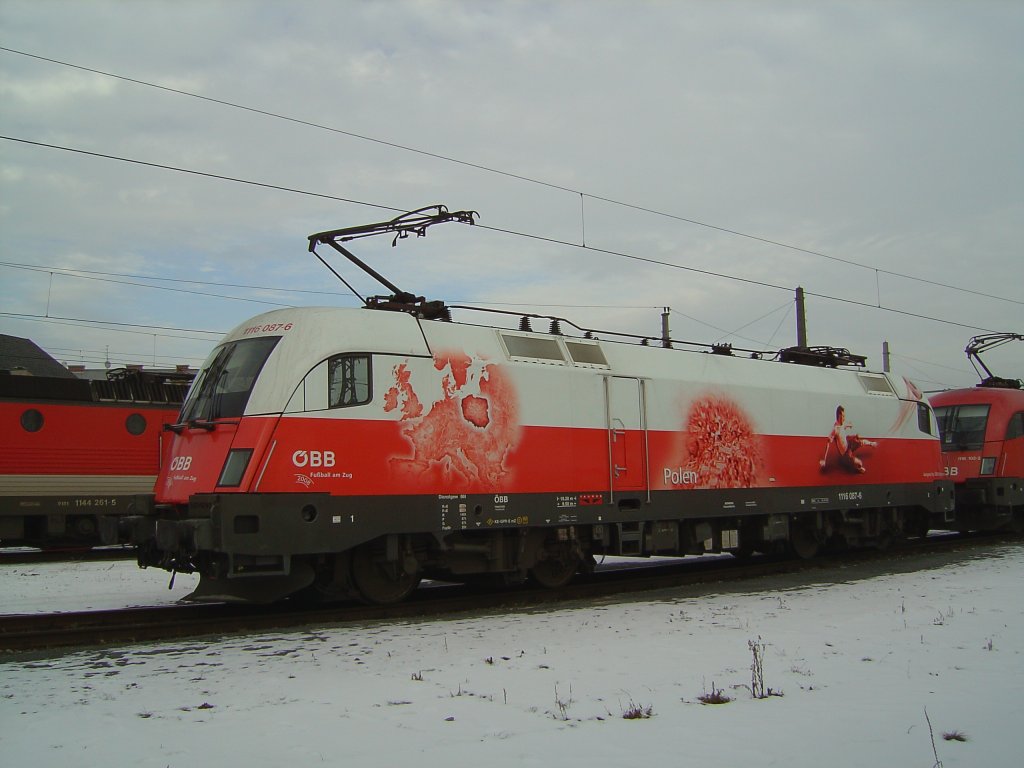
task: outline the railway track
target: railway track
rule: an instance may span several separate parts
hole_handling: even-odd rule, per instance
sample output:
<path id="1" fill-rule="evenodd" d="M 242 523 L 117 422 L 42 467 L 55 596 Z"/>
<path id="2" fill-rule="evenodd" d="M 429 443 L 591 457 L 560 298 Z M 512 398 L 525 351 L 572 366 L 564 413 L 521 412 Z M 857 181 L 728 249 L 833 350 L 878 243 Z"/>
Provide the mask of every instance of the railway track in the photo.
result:
<path id="1" fill-rule="evenodd" d="M 84 562 L 135 559 L 137 555 L 133 547 L 116 547 L 81 549 L 70 548 L 64 549 L 36 549 L 18 548 L 0 549 L 0 565 L 32 564 L 50 562 Z"/>
<path id="2" fill-rule="evenodd" d="M 420 589 L 406 602 L 381 607 L 349 603 L 313 607 L 295 603 L 271 605 L 183 604 L 151 608 L 0 616 L 0 656 L 57 649 L 234 635 L 271 630 L 371 621 L 403 620 L 465 612 L 530 609 L 550 605 L 607 598 L 648 591 L 687 587 L 692 597 L 726 582 L 739 583 L 788 574 L 810 575 L 867 563 L 890 563 L 893 570 L 915 570 L 935 563 L 937 556 L 1004 543 L 1020 543 L 1019 535 L 944 535 L 906 543 L 883 552 L 864 550 L 806 560 L 758 556 L 742 563 L 730 557 L 690 559 L 653 564 L 643 561 L 636 567 L 603 568 L 557 591 L 525 586 L 487 590 L 461 585 L 435 583 Z"/>

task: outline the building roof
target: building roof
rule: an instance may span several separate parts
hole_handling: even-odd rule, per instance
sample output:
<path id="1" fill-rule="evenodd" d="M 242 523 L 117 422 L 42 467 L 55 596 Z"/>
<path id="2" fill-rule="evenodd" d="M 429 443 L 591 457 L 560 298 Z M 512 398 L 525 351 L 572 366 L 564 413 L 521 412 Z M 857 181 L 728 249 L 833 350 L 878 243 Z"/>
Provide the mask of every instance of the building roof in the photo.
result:
<path id="1" fill-rule="evenodd" d="M 73 374 L 41 348 L 29 339 L 0 334 L 0 373 L 17 371 L 26 372 L 34 376 L 69 378 L 75 378 Z"/>

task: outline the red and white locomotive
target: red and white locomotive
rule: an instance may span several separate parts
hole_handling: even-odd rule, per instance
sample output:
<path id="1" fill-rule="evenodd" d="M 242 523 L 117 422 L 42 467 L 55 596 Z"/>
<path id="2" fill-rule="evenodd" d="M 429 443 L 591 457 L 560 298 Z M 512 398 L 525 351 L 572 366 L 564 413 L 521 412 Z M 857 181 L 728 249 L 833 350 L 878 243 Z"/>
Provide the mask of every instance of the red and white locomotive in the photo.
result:
<path id="1" fill-rule="evenodd" d="M 947 474 L 955 485 L 956 525 L 960 530 L 1009 528 L 1019 532 L 1024 531 L 1024 392 L 1021 381 L 994 376 L 980 359 L 981 352 L 1010 341 L 1024 341 L 1024 334 L 998 333 L 973 338 L 965 350 L 972 362 L 984 369 L 982 380 L 976 387 L 935 393 L 930 399 L 940 426 L 943 456 Z"/>
<path id="2" fill-rule="evenodd" d="M 894 536 L 919 535 L 952 512 L 952 493 L 944 474 L 932 410 L 911 384 L 863 369 L 863 359 L 840 350 L 799 348 L 772 360 L 726 348 L 680 349 L 675 341 L 564 335 L 558 321 L 546 333 L 451 321 L 447 308 L 396 290 L 393 297 L 367 300 L 368 309 L 298 308 L 263 313 L 230 332 L 204 363 L 165 448 L 153 513 L 129 519 L 121 533 L 138 546 L 141 565 L 202 574 L 194 599 L 273 600 L 299 592 L 380 602 L 402 599 L 424 576 L 463 579 L 483 574 L 558 586 L 601 554 L 636 555 L 767 551 L 787 546 L 808 557 L 829 540 L 881 545 Z M 368 232 L 357 228 L 313 235 L 310 244 L 327 243 L 354 260 L 339 242 Z M 401 234 L 407 218 L 370 226 Z M 439 207 L 436 221 L 456 218 Z"/>

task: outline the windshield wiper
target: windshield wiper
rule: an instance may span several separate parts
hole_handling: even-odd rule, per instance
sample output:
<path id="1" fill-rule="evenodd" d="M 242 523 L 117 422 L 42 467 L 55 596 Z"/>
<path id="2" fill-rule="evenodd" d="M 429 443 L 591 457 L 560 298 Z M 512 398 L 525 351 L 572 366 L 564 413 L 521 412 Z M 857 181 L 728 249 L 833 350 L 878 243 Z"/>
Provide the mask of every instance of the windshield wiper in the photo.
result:
<path id="1" fill-rule="evenodd" d="M 172 424 L 163 424 L 163 431 L 171 431 L 177 434 L 181 434 L 186 428 L 191 429 L 201 429 L 209 432 L 215 430 L 218 425 L 237 425 L 239 420 L 225 420 L 221 419 L 215 420 L 193 419 L 188 421 Z"/>
<path id="2" fill-rule="evenodd" d="M 186 421 L 173 424 L 163 424 L 163 431 L 170 431 L 180 435 L 186 428 L 193 429 L 202 429 L 208 431 L 213 431 L 216 427 L 216 422 L 196 419 Z"/>

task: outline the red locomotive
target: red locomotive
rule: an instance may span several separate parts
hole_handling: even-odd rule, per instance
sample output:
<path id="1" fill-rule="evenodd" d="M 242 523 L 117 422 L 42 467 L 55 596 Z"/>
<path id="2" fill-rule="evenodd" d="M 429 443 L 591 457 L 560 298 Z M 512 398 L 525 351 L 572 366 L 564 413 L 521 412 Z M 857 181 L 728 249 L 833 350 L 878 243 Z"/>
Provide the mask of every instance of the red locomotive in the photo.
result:
<path id="1" fill-rule="evenodd" d="M 994 376 L 982 361 L 979 353 L 1010 341 L 1024 341 L 1024 335 L 1013 333 L 999 333 L 974 337 L 965 350 L 973 364 L 983 370 L 982 380 L 975 388 L 954 390 L 934 394 L 930 399 L 940 425 L 943 455 L 947 474 L 954 483 L 957 527 L 962 530 L 1008 528 L 1024 533 L 1024 392 L 1021 381 Z"/>
<path id="2" fill-rule="evenodd" d="M 100 543 L 98 527 L 102 517 L 116 517 L 148 506 L 159 462 L 159 442 L 163 423 L 175 420 L 192 374 L 179 372 L 158 373 L 132 369 L 112 369 L 105 380 L 88 380 L 75 377 L 50 358 L 52 368 L 30 376 L 27 368 L 0 376 L 0 533 L 0 546 L 89 547 Z M 27 342 L 7 336 L 5 342 Z M 46 354 L 33 345 L 37 357 Z"/>
<path id="3" fill-rule="evenodd" d="M 299 308 L 269 312 L 244 323 L 226 336 L 206 361 L 165 445 L 153 512 L 124 519 L 119 535 L 138 546 L 140 565 L 202 574 L 193 599 L 275 600 L 295 593 L 383 602 L 401 599 L 425 576 L 461 579 L 483 574 L 558 586 L 600 556 L 769 551 L 786 546 L 810 557 L 827 541 L 882 545 L 895 536 L 922 535 L 932 524 L 950 519 L 953 492 L 944 474 L 932 409 L 909 383 L 863 369 L 864 359 L 837 348 L 794 348 L 776 355 L 589 331 L 554 318 L 547 332 L 533 332 L 527 316 L 518 329 L 451 322 L 450 308 L 401 291 L 361 263 L 340 243 L 379 232 L 420 235 L 438 221 L 474 222 L 472 212 L 450 213 L 440 205 L 435 213 L 413 212 L 392 221 L 312 235 L 309 250 L 326 243 L 384 283 L 394 294 L 366 299 L 366 309 Z"/>

